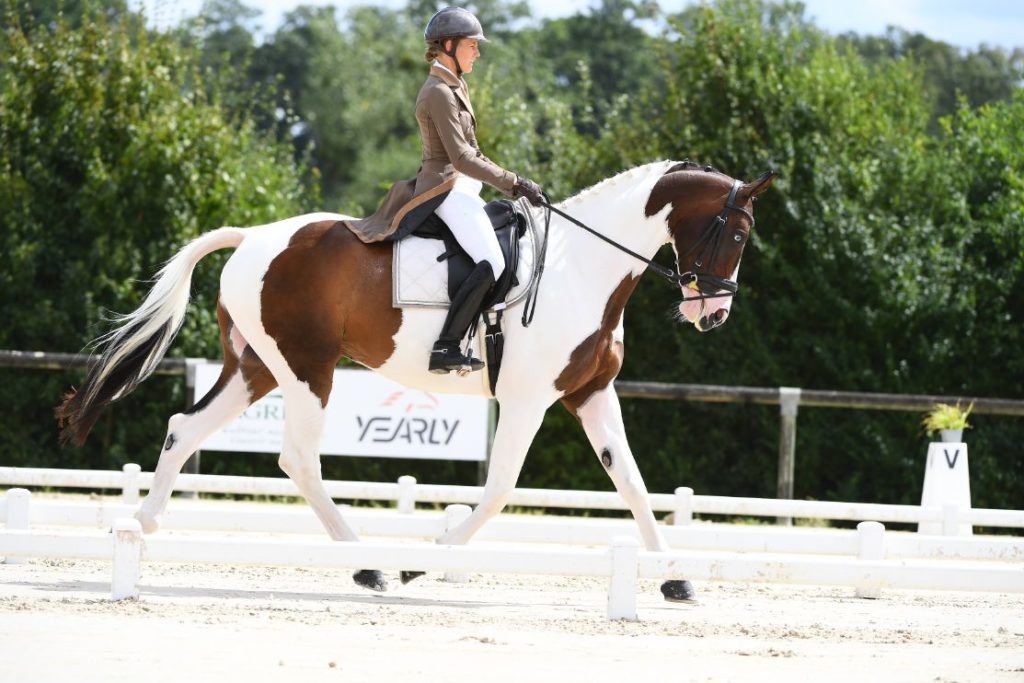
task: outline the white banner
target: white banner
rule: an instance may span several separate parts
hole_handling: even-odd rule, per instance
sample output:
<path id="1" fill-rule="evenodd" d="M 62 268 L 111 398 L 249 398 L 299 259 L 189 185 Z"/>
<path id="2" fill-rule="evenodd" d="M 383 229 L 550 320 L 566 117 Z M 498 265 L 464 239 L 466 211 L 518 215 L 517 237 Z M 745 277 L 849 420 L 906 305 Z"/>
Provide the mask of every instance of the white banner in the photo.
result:
<path id="1" fill-rule="evenodd" d="M 488 420 L 488 399 L 478 396 L 435 394 L 407 388 L 371 371 L 336 368 L 320 453 L 331 455 L 373 456 L 482 461 L 486 459 Z M 275 390 L 250 407 L 236 420 L 206 439 L 201 448 L 205 450 L 280 453 L 285 411 L 281 391 Z M 194 401 L 198 401 L 214 385 L 221 370 L 220 363 L 200 363 L 195 365 Z"/>

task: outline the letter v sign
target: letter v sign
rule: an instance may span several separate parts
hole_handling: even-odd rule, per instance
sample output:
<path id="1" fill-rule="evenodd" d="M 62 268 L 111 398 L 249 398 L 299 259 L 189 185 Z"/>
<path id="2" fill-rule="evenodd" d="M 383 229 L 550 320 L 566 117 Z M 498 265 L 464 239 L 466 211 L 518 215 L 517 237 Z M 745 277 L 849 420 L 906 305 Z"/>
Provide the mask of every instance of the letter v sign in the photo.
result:
<path id="1" fill-rule="evenodd" d="M 947 463 L 950 469 L 954 469 L 959 455 L 959 448 L 955 449 L 951 459 L 950 455 L 947 449 L 944 448 L 943 450 L 945 457 Z"/>

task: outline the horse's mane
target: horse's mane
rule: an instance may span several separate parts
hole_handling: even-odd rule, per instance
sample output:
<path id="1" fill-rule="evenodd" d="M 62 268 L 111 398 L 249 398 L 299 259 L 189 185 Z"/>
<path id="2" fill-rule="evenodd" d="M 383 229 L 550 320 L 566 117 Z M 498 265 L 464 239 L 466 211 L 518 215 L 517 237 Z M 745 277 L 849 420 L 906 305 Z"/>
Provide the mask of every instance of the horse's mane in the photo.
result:
<path id="1" fill-rule="evenodd" d="M 663 160 L 634 167 L 598 182 L 590 187 L 586 188 L 563 201 L 563 207 L 569 207 L 611 187 L 629 181 L 635 180 L 637 176 L 650 172 L 659 166 L 663 166 L 662 172 L 677 162 L 669 160 Z"/>

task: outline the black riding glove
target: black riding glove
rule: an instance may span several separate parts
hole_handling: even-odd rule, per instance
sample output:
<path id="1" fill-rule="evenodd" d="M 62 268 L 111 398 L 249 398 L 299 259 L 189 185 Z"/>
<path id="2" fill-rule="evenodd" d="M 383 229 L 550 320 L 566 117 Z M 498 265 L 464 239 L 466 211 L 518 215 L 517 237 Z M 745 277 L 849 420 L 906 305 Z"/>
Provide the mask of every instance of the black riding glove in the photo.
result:
<path id="1" fill-rule="evenodd" d="M 530 203 L 538 207 L 544 199 L 543 192 L 540 186 L 536 183 L 529 179 L 518 176 L 513 188 L 513 193 L 514 197 L 526 197 Z"/>

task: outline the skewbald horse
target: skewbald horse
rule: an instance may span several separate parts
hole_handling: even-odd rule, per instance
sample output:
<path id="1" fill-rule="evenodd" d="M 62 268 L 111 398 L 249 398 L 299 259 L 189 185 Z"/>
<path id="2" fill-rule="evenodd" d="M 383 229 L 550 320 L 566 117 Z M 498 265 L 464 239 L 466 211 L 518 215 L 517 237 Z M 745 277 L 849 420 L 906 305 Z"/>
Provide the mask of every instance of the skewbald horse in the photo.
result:
<path id="1" fill-rule="evenodd" d="M 220 248 L 236 249 L 221 272 L 218 318 L 225 365 L 214 387 L 186 413 L 171 415 L 153 483 L 136 515 L 146 533 L 155 531 L 181 467 L 207 437 L 277 386 L 283 394 L 286 418 L 279 466 L 292 479 L 334 541 L 358 540 L 324 488 L 318 450 L 336 363 L 344 356 L 409 387 L 432 392 L 487 394 L 486 373 L 435 375 L 427 371 L 429 353 L 444 316 L 444 310 L 392 307 L 392 244 L 362 242 L 339 221 L 348 216 L 316 212 L 252 228 L 222 227 L 192 240 L 163 266 L 150 292 L 136 312 L 118 318 L 119 326 L 94 342 L 101 354 L 80 389 L 69 394 L 57 411 L 63 438 L 82 444 L 105 406 L 129 393 L 150 374 L 167 351 L 186 314 L 193 268 L 203 257 Z M 506 505 L 547 408 L 558 399 L 578 418 L 596 454 L 633 514 L 648 551 L 669 549 L 652 513 L 645 485 L 628 444 L 614 384 L 623 362 L 623 310 L 646 266 L 642 261 L 600 241 L 556 215 L 551 218 L 545 278 L 538 292 L 534 324 L 525 327 L 517 316 L 505 316 L 505 358 L 495 394 L 501 408 L 482 499 L 470 516 L 436 542 L 462 545 Z M 776 174 L 769 172 L 747 184 L 689 162 L 661 161 L 622 172 L 556 206 L 582 222 L 600 227 L 606 236 L 649 260 L 667 242 L 675 249 L 681 294 L 680 316 L 703 331 L 722 325 L 728 316 L 742 253 L 753 225 L 753 199 L 770 186 Z M 663 583 L 662 590 L 668 600 L 689 600 L 694 595 L 690 582 L 679 576 Z M 362 570 L 353 576 L 362 586 L 383 591 L 386 584 L 379 570 Z M 403 573 L 403 582 L 418 573 Z"/>

